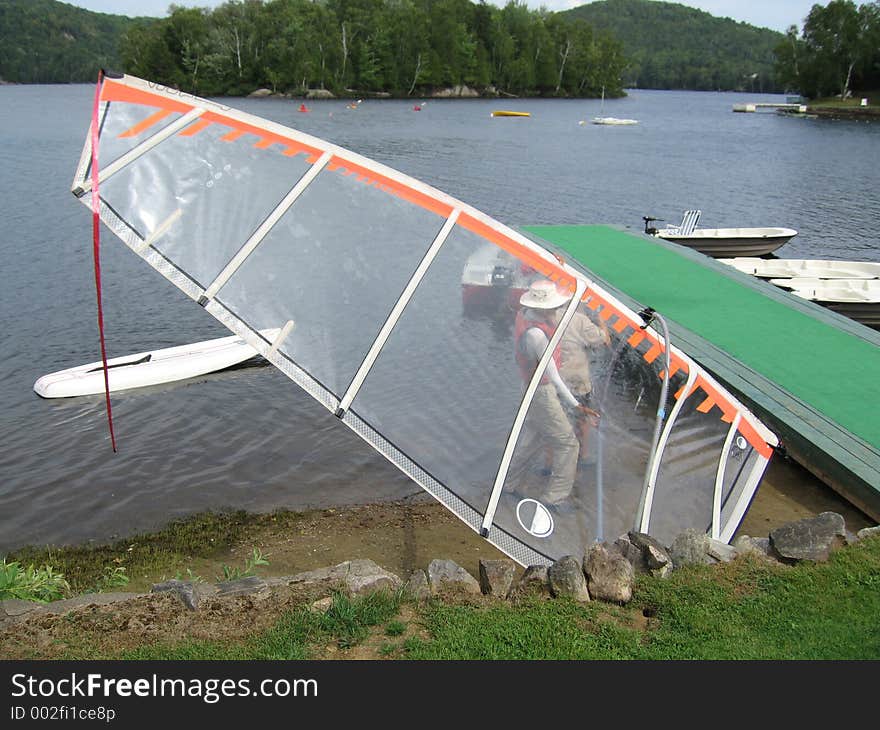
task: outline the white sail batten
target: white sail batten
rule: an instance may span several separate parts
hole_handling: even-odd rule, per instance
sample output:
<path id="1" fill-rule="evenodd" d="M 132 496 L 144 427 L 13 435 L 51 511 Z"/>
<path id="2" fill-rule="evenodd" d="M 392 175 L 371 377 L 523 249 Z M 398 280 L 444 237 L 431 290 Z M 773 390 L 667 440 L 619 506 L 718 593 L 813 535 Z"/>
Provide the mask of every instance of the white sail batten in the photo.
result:
<path id="1" fill-rule="evenodd" d="M 481 528 L 481 534 L 487 535 L 493 521 L 502 489 L 506 480 L 516 446 L 534 396 L 555 351 L 560 342 L 567 327 L 579 305 L 582 297 L 588 287 L 588 283 L 578 278 L 576 290 L 541 359 L 527 387 L 512 427 L 492 489 Z"/>
<path id="2" fill-rule="evenodd" d="M 460 213 L 460 209 L 455 209 L 444 224 L 420 263 L 385 322 L 351 383 L 342 398 L 336 415 L 341 416 L 350 406 L 357 394 L 393 329 L 422 279 L 455 225 Z"/>
<path id="3" fill-rule="evenodd" d="M 692 392 L 697 376 L 696 368 L 691 368 L 688 373 L 688 377 L 681 395 L 677 400 L 670 413 L 669 417 L 664 425 L 660 438 L 657 445 L 656 454 L 649 477 L 648 486 L 645 496 L 645 501 L 643 511 L 639 518 L 640 531 L 646 533 L 649 528 L 651 512 L 658 473 L 662 462 L 662 455 L 676 422 L 677 418 L 683 407 L 685 402 Z"/>
<path id="4" fill-rule="evenodd" d="M 214 298 L 218 292 L 234 274 L 280 219 L 284 215 L 327 164 L 333 155 L 329 152 L 325 152 L 297 183 L 248 240 L 205 291 L 202 303 Z"/>
<path id="5" fill-rule="evenodd" d="M 182 210 L 178 208 L 169 216 L 147 237 L 143 241 L 135 250 L 139 253 L 153 245 L 180 219 L 183 214 Z"/>
<path id="6" fill-rule="evenodd" d="M 98 181 L 100 185 L 124 168 L 147 153 L 162 142 L 182 130 L 205 113 L 206 109 L 196 107 L 182 117 L 145 140 L 128 152 L 107 166 L 99 169 Z M 81 181 L 75 193 L 79 196 L 83 195 L 91 190 L 92 184 L 91 179 L 87 178 Z"/>

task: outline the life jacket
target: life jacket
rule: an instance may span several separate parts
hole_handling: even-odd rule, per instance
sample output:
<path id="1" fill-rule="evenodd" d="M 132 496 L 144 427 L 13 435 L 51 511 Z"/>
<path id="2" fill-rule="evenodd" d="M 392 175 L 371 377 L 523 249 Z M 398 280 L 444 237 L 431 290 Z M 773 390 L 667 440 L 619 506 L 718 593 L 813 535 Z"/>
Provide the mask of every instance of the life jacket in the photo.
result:
<path id="1" fill-rule="evenodd" d="M 514 332 L 515 350 L 515 357 L 524 383 L 529 383 L 537 366 L 537 361 L 523 352 L 522 338 L 526 331 L 534 327 L 543 331 L 547 337 L 549 342 L 555 332 L 556 327 L 543 320 L 536 320 L 528 318 L 519 310 L 516 315 Z M 561 367 L 562 362 L 561 347 L 557 345 L 552 356 L 557 368 Z M 550 382 L 546 373 L 542 378 L 540 384 L 544 385 Z"/>

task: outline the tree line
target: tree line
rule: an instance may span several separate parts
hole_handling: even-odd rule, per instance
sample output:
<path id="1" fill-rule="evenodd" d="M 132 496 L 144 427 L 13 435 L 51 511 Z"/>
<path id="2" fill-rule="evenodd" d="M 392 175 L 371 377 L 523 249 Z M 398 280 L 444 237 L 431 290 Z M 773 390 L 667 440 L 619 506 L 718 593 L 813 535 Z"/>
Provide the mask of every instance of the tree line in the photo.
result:
<path id="1" fill-rule="evenodd" d="M 857 6 L 852 0 L 832 0 L 825 6 L 813 5 L 800 33 L 794 24 L 788 30 L 784 39 L 776 48 L 776 63 L 778 76 L 790 89 L 798 91 L 809 99 L 838 95 L 843 98 L 850 96 L 853 89 L 872 90 L 880 89 L 880 4 L 877 0 Z"/>
<path id="2" fill-rule="evenodd" d="M 621 72 L 625 65 L 621 44 L 608 33 L 596 32 L 586 22 L 571 22 L 544 10 L 531 11 L 523 2 L 512 0 L 504 8 L 462 0 L 248 0 L 228 2 L 214 9 L 172 7 L 169 17 L 150 24 L 130 27 L 119 45 L 125 71 L 202 95 L 240 95 L 261 87 L 296 94 L 319 88 L 336 93 L 385 92 L 396 96 L 419 95 L 458 85 L 516 95 L 587 96 L 623 94 Z"/>

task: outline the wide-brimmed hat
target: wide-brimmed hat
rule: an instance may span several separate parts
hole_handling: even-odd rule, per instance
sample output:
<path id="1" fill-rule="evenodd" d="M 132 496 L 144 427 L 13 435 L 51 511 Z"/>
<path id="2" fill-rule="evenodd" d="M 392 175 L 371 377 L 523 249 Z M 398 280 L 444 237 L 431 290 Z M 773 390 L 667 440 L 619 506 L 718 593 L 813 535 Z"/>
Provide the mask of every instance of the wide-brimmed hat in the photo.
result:
<path id="1" fill-rule="evenodd" d="M 570 301 L 572 294 L 560 291 L 553 282 L 545 279 L 533 282 L 530 286 L 529 290 L 522 295 L 520 299 L 520 304 L 526 307 L 538 309 L 555 309 L 565 304 Z"/>

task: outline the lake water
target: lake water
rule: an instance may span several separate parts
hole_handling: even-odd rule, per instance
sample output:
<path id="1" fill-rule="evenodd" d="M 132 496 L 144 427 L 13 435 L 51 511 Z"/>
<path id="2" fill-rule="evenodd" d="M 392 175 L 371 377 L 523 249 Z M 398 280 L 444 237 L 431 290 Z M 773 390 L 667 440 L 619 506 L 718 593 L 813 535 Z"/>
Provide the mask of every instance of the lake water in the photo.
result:
<path id="1" fill-rule="evenodd" d="M 0 458 L 0 551 L 25 544 L 62 544 L 131 534 L 204 509 L 238 508 L 264 510 L 372 502 L 422 494 L 418 488 L 282 375 L 269 366 L 246 367 L 180 383 L 114 395 L 113 406 L 119 453 L 110 450 L 103 397 L 46 401 L 32 393 L 34 380 L 46 373 L 99 359 L 89 213 L 68 191 L 90 120 L 92 86 L 0 86 L 0 251 L 2 255 L 0 381 L 3 407 Z M 677 223 L 684 209 L 701 208 L 704 227 L 785 226 L 800 231 L 777 255 L 880 261 L 880 194 L 880 124 L 732 113 L 733 103 L 783 100 L 770 95 L 635 91 L 626 99 L 605 101 L 601 114 L 639 119 L 638 126 L 606 127 L 580 123 L 600 114 L 599 100 L 431 100 L 416 114 L 411 101 L 365 101 L 354 111 L 343 101 L 310 102 L 311 113 L 298 113 L 299 100 L 225 100 L 228 104 L 321 137 L 421 179 L 508 224 L 609 223 L 641 230 L 643 214 Z M 228 335 L 227 331 L 104 231 L 103 257 L 105 322 L 109 357 Z M 492 109 L 531 111 L 531 118 L 490 118 Z"/>

